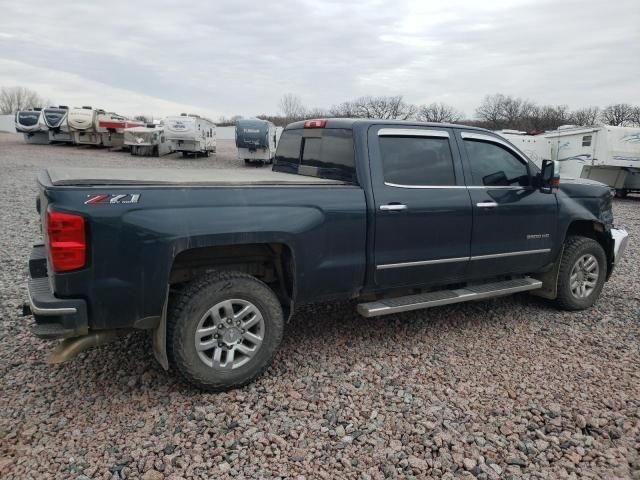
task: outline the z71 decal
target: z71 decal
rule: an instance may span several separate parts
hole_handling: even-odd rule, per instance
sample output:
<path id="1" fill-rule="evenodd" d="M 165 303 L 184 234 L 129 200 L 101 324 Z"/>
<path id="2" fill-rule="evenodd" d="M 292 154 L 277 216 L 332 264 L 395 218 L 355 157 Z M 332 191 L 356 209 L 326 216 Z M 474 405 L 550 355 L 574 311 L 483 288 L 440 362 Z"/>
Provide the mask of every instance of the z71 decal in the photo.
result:
<path id="1" fill-rule="evenodd" d="M 89 194 L 87 199 L 83 204 L 133 204 L 138 203 L 141 194 Z"/>

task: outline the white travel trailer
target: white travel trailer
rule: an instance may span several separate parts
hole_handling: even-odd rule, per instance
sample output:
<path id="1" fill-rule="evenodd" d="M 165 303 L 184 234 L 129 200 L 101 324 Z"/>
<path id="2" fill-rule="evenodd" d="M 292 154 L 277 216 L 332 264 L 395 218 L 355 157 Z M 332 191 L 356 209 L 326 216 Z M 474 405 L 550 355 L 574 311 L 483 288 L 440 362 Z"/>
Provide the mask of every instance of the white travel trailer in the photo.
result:
<path id="1" fill-rule="evenodd" d="M 42 125 L 41 120 L 42 113 L 40 108 L 37 109 L 18 111 L 15 116 L 15 128 L 18 133 L 23 133 L 25 142 L 31 144 L 49 144 L 49 134 L 46 127 Z"/>
<path id="2" fill-rule="evenodd" d="M 69 130 L 73 137 L 74 143 L 84 145 L 102 145 L 102 136 L 97 130 L 98 123 L 97 118 L 99 113 L 104 113 L 104 110 L 96 109 L 89 106 L 84 106 L 81 108 L 74 108 L 70 109 L 67 115 L 67 121 Z"/>
<path id="3" fill-rule="evenodd" d="M 567 126 L 535 136 L 502 132 L 498 132 L 521 150 L 539 166 L 543 159 L 557 160 L 560 164 L 560 172 L 562 177 L 585 178 L 595 180 L 606 184 L 615 189 L 617 196 L 623 197 L 632 192 L 640 192 L 640 128 L 604 126 L 600 127 L 581 127 Z"/>
<path id="4" fill-rule="evenodd" d="M 130 120 L 125 117 L 112 112 L 100 112 L 97 116 L 97 132 L 101 135 L 102 143 L 104 146 L 116 149 L 120 149 L 124 147 L 124 133 L 126 129 L 134 128 L 144 126 L 144 123 L 136 120 Z"/>
<path id="5" fill-rule="evenodd" d="M 215 153 L 216 149 L 216 125 L 211 121 L 203 117 L 196 115 L 181 114 L 180 116 L 172 116 L 165 118 L 164 123 L 166 137 L 173 142 L 173 147 L 175 151 L 182 152 L 184 157 L 190 153 L 197 155 L 209 156 L 211 152 Z"/>
<path id="6" fill-rule="evenodd" d="M 68 128 L 67 121 L 68 107 L 64 106 L 54 107 L 43 108 L 40 120 L 41 126 L 48 129 L 48 136 L 49 142 L 73 143 L 73 138 Z"/>
<path id="7" fill-rule="evenodd" d="M 272 163 L 275 155 L 277 139 L 277 131 L 275 125 L 271 122 L 265 120 L 253 119 L 243 119 L 236 122 L 235 135 L 236 145 L 238 153 L 238 158 L 246 163 L 258 162 L 262 164 L 267 163 Z"/>
<path id="8" fill-rule="evenodd" d="M 169 154 L 173 152 L 173 142 L 167 139 L 163 125 L 154 126 L 153 124 L 146 127 L 141 127 L 127 128 L 124 132 L 124 144 L 130 148 L 131 155 L 144 156 L 153 156 L 157 157 Z"/>

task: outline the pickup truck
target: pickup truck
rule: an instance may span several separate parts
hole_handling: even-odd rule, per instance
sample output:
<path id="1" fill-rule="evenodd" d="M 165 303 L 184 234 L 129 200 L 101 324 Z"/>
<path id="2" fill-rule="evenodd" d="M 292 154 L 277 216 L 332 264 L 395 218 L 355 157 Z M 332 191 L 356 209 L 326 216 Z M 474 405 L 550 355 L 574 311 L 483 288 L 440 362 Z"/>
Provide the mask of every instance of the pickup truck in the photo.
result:
<path id="1" fill-rule="evenodd" d="M 626 247 L 628 234 L 613 224 L 612 193 L 604 184 L 582 179 L 560 180 L 555 162 L 545 161 L 540 169 L 512 144 L 490 131 L 459 125 L 353 119 L 317 119 L 289 124 L 282 134 L 272 169 L 49 169 L 40 174 L 37 204 L 43 228 L 44 243 L 34 246 L 29 263 L 29 308 L 35 317 L 34 334 L 46 339 L 64 339 L 50 355 L 49 362 L 63 362 L 92 346 L 119 339 L 121 334 L 138 328 L 151 332 L 155 356 L 165 369 L 174 368 L 191 383 L 204 390 L 217 391 L 237 387 L 252 381 L 270 364 L 280 344 L 286 319 L 301 305 L 315 302 L 355 300 L 359 314 L 370 317 L 528 291 L 555 301 L 560 309 L 579 310 L 593 306 Z"/>

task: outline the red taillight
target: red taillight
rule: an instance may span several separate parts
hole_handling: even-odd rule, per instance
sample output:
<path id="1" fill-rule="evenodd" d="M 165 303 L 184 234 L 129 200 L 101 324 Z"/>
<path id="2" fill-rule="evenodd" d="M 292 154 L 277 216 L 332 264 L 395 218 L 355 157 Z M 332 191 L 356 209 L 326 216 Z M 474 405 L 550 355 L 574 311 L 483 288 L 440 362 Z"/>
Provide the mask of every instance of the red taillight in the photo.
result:
<path id="1" fill-rule="evenodd" d="M 82 216 L 54 211 L 47 211 L 47 227 L 49 246 L 49 250 L 51 265 L 55 272 L 60 272 L 74 270 L 84 267 L 86 255 L 86 243 L 84 219 Z"/>
<path id="2" fill-rule="evenodd" d="M 304 128 L 323 128 L 326 126 L 327 120 L 325 119 L 313 119 L 309 120 L 304 121 Z"/>

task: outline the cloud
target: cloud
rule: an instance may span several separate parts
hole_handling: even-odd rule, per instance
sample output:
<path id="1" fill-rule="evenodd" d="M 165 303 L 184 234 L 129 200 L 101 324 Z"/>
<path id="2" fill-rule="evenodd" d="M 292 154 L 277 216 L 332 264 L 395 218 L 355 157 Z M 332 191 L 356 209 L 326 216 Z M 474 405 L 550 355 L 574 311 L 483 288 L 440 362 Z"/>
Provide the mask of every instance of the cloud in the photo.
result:
<path id="1" fill-rule="evenodd" d="M 0 30 L 0 84 L 37 84 L 48 90 L 40 92 L 64 103 L 77 104 L 88 103 L 123 112 L 139 108 L 144 111 L 202 111 L 214 115 L 274 113 L 281 95 L 293 91 L 309 106 L 325 107 L 362 95 L 404 94 L 407 101 L 421 103 L 445 100 L 470 115 L 485 94 L 500 92 L 524 97 L 542 103 L 565 103 L 573 107 L 620 102 L 640 103 L 637 79 L 640 74 L 640 4 L 635 0 L 616 0 L 606 8 L 594 0 L 554 2 L 547 0 L 426 2 L 419 0 L 392 1 L 300 1 L 258 2 L 242 0 L 207 2 L 150 1 L 97 3 L 60 0 L 56 2 L 4 2 Z"/>

